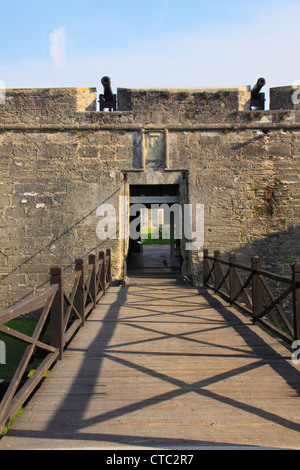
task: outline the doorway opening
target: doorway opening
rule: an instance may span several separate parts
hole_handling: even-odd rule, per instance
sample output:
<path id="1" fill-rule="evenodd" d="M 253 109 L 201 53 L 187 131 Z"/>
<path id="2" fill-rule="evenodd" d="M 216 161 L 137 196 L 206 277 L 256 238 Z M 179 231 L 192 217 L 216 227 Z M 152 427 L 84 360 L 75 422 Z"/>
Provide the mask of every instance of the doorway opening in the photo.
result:
<path id="1" fill-rule="evenodd" d="M 127 273 L 129 276 L 140 275 L 145 275 L 151 277 L 167 275 L 181 274 L 181 269 L 182 260 L 180 245 L 180 239 L 176 230 L 174 219 L 174 207 L 179 208 L 179 184 L 165 185 L 152 184 L 154 185 L 130 185 L 130 212 L 129 249 L 127 259 Z"/>

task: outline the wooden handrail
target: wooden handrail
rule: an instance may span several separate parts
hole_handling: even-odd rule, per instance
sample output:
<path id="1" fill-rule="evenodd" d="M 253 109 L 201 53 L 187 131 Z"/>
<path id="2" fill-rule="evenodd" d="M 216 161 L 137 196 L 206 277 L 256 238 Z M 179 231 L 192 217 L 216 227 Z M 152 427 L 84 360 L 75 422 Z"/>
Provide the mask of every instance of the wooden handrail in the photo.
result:
<path id="1" fill-rule="evenodd" d="M 261 259 L 257 256 L 252 258 L 252 266 L 247 266 L 236 263 L 236 257 L 235 253 L 230 253 L 228 261 L 221 259 L 219 250 L 214 252 L 214 256 L 210 256 L 206 248 L 203 252 L 203 285 L 208 288 L 212 289 L 232 305 L 234 305 L 242 312 L 252 317 L 253 323 L 259 323 L 290 346 L 296 340 L 300 340 L 300 265 L 299 263 L 292 266 L 292 274 L 291 278 L 266 271 L 261 268 Z M 267 280 L 275 281 L 286 286 L 283 291 L 274 293 Z M 284 299 L 290 299 L 291 310 L 289 315 L 280 304 Z M 244 271 L 251 274 L 245 275 L 246 280 L 243 280 L 239 271 Z M 224 274 L 221 267 L 222 265 L 229 267 Z M 250 287 L 251 293 L 248 290 Z"/>
<path id="2" fill-rule="evenodd" d="M 29 298 L 17 304 L 13 307 L 9 307 L 6 309 L 0 312 L 0 325 L 5 323 L 29 312 L 34 310 L 34 309 L 39 307 L 51 294 L 55 294 L 57 290 L 57 286 L 49 286 L 49 287 Z"/>
<path id="3" fill-rule="evenodd" d="M 94 308 L 111 284 L 111 251 L 107 249 L 106 253 L 100 251 L 98 261 L 94 254 L 89 255 L 89 264 L 85 267 L 83 258 L 75 259 L 75 270 L 71 273 L 64 273 L 60 266 L 53 266 L 50 270 L 50 285 L 30 298 L 0 312 L 0 332 L 5 335 L 22 341 L 27 345 L 26 349 L 4 395 L 0 400 L 0 432 L 14 416 L 43 378 L 45 374 L 57 360 L 62 360 L 65 347 L 76 331 L 84 325 L 86 317 Z M 41 309 L 36 327 L 31 336 L 19 332 L 5 325 L 9 321 L 36 311 Z M 43 351 L 44 358 L 32 375 L 28 378 L 28 369 L 36 354 L 36 348 Z M 50 344 L 44 339 L 46 328 L 50 328 Z"/>

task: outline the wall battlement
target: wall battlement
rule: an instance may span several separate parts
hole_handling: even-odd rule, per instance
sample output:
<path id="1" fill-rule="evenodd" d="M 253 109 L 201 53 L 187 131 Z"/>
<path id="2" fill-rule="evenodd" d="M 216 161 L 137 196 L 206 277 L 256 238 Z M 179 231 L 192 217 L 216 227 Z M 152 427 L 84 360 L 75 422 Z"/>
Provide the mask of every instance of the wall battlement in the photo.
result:
<path id="1" fill-rule="evenodd" d="M 179 113 L 189 111 L 197 115 L 201 114 L 213 114 L 217 112 L 230 111 L 249 109 L 249 104 L 251 95 L 249 87 L 241 87 L 237 88 L 215 88 L 163 89 L 118 89 L 118 96 L 119 110 L 128 110 L 139 112 L 159 112 L 163 109 L 163 112 L 172 113 L 177 111 Z"/>
<path id="2" fill-rule="evenodd" d="M 5 103 L 0 106 L 0 123 L 7 123 L 28 122 L 32 122 L 45 123 L 55 118 L 57 122 L 67 116 L 72 116 L 77 112 L 96 111 L 97 92 L 95 88 L 46 88 L 44 89 L 7 89 L 5 93 Z"/>
<path id="3" fill-rule="evenodd" d="M 180 125 L 215 124 L 243 125 L 254 122 L 275 123 L 284 121 L 288 123 L 297 123 L 300 119 L 300 99 L 294 100 L 295 91 L 300 88 L 288 87 L 270 88 L 270 110 L 262 111 L 250 110 L 250 104 L 251 94 L 249 85 L 240 87 L 215 88 L 161 89 L 132 89 L 118 88 L 117 93 L 118 110 L 114 112 L 98 112 L 98 96 L 96 88 L 64 88 L 42 89 L 7 89 L 5 104 L 0 105 L 0 126 L 24 125 L 26 129 L 35 126 L 45 126 L 49 124 L 60 126 L 109 125 L 114 126 L 131 125 L 137 127 L 151 125 Z"/>

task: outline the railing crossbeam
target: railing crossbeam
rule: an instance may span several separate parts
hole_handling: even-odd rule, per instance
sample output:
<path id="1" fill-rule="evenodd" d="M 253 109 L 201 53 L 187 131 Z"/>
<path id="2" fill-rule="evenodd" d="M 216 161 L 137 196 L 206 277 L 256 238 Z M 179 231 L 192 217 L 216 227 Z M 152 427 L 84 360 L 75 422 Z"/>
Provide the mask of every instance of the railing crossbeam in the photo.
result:
<path id="1" fill-rule="evenodd" d="M 290 345 L 295 340 L 300 340 L 300 264 L 292 265 L 292 277 L 281 276 L 261 269 L 261 259 L 257 256 L 253 257 L 251 267 L 236 263 L 236 256 L 234 252 L 229 255 L 229 261 L 222 260 L 220 257 L 220 251 L 215 251 L 213 256 L 209 256 L 208 249 L 203 249 L 203 285 L 212 289 L 230 302 L 230 304 L 235 305 L 245 313 L 250 314 L 254 322 L 262 323 L 270 332 L 274 333 Z M 274 295 L 266 279 L 268 279 L 289 285 L 286 289 L 278 295 Z M 291 322 L 288 318 L 280 304 L 292 293 L 292 317 Z M 248 278 L 243 282 L 238 270 L 249 272 Z M 237 300 L 242 296 L 247 308 L 246 308 Z M 225 274 L 222 269 L 222 265 L 229 266 Z M 208 283 L 211 278 L 215 281 L 213 287 Z M 252 287 L 252 294 L 250 297 L 247 286 Z M 226 282 L 229 276 L 229 283 Z M 265 318 L 268 314 L 270 318 Z M 212 266 L 209 264 L 212 260 Z"/>

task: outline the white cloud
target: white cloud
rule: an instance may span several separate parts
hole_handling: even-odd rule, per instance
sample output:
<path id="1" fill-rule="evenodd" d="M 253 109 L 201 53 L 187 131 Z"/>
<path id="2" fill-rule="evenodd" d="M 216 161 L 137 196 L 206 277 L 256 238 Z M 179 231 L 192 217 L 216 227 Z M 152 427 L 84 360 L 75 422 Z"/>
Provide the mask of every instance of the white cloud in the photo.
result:
<path id="1" fill-rule="evenodd" d="M 54 30 L 50 33 L 49 38 L 50 41 L 49 52 L 55 66 L 56 67 L 60 67 L 64 65 L 65 63 L 66 55 L 65 44 L 66 36 L 64 27 L 60 27 L 60 28 Z"/>

